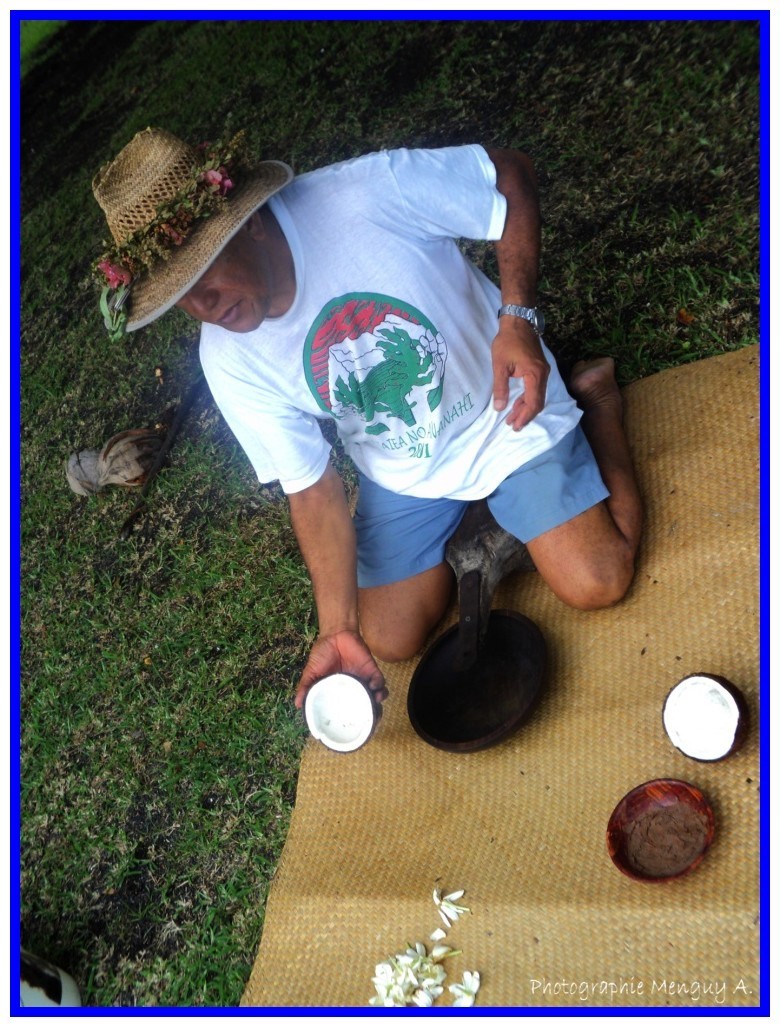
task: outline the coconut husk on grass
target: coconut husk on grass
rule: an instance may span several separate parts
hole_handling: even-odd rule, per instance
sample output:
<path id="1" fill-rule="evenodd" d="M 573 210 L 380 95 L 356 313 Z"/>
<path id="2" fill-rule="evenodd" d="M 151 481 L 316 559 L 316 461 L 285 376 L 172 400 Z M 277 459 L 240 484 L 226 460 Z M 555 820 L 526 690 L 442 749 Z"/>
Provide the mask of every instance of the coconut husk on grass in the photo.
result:
<path id="1" fill-rule="evenodd" d="M 70 455 L 66 467 L 66 476 L 71 489 L 79 495 L 89 496 L 112 484 L 134 488 L 144 484 L 163 442 L 163 437 L 157 429 L 131 429 L 116 434 L 105 445 L 102 450 L 84 450 Z"/>

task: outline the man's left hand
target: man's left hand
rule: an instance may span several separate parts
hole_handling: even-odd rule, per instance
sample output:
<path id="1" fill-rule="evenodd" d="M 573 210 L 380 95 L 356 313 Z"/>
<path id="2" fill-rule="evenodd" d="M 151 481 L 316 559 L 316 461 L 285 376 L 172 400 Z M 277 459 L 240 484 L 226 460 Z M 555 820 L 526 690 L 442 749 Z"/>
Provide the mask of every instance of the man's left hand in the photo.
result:
<path id="1" fill-rule="evenodd" d="M 547 381 L 550 369 L 542 350 L 539 339 L 531 325 L 523 319 L 505 316 L 499 319 L 499 330 L 492 345 L 494 407 L 498 410 L 506 409 L 508 403 L 510 378 L 522 378 L 524 383 L 524 393 L 514 402 L 505 422 L 517 431 L 531 421 L 544 407 Z"/>

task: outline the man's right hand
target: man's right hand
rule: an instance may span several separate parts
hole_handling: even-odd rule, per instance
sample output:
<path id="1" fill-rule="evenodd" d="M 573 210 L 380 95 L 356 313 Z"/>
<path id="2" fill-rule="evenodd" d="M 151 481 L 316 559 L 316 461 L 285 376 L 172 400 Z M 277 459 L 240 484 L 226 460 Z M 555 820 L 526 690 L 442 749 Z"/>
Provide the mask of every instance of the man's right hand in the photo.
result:
<path id="1" fill-rule="evenodd" d="M 494 405 L 496 410 L 503 410 L 507 407 L 510 378 L 523 379 L 524 392 L 514 403 L 505 420 L 516 432 L 532 420 L 544 407 L 546 395 L 546 386 L 550 370 L 538 337 L 528 321 L 507 315 L 499 319 L 499 329 L 492 345 L 492 354 L 494 377 Z"/>
<path id="2" fill-rule="evenodd" d="M 302 709 L 308 689 L 317 681 L 326 676 L 337 673 L 349 674 L 363 682 L 369 688 L 376 703 L 381 703 L 388 695 L 384 677 L 367 646 L 358 632 L 350 630 L 343 630 L 336 633 L 319 637 L 312 648 L 306 665 L 301 676 L 295 698 L 295 706 Z"/>

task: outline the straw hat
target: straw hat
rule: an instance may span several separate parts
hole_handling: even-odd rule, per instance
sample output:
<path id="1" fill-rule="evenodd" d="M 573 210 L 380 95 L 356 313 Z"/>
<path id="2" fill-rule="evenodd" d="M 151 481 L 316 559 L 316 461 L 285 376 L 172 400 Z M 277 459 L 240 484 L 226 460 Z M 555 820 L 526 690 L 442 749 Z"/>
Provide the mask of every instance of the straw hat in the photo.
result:
<path id="1" fill-rule="evenodd" d="M 150 128 L 138 133 L 113 161 L 102 167 L 92 182 L 93 193 L 103 211 L 115 244 L 110 262 L 118 258 L 119 273 L 130 279 L 122 255 L 128 246 L 148 243 L 160 253 L 160 238 L 169 247 L 160 260 L 153 252 L 149 259 L 131 260 L 132 285 L 124 308 L 128 316 L 125 330 L 132 331 L 148 324 L 169 310 L 188 290 L 258 207 L 293 178 L 292 169 L 280 161 L 264 161 L 255 165 L 239 164 L 218 169 L 226 174 L 214 174 L 223 186 L 204 186 L 204 168 L 214 168 L 199 151 L 165 130 Z M 198 212 L 182 233 L 173 231 L 168 224 L 162 224 L 171 242 L 160 231 L 161 212 L 174 211 L 173 226 L 177 208 L 192 209 L 196 193 Z"/>

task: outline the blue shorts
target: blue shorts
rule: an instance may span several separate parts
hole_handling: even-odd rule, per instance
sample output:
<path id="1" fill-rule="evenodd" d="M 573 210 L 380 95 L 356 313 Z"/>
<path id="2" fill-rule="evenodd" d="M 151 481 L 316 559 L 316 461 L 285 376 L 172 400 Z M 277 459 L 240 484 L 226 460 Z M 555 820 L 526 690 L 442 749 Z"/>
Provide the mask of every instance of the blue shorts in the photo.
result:
<path id="1" fill-rule="evenodd" d="M 419 498 L 394 494 L 360 475 L 358 502 L 354 518 L 358 549 L 358 584 L 362 588 L 391 584 L 430 569 L 443 561 L 446 544 L 457 528 L 468 504 L 464 500 Z M 488 506 L 499 525 L 525 543 L 578 515 L 609 496 L 589 444 L 579 424 L 551 449 L 512 472 L 487 499 Z"/>

